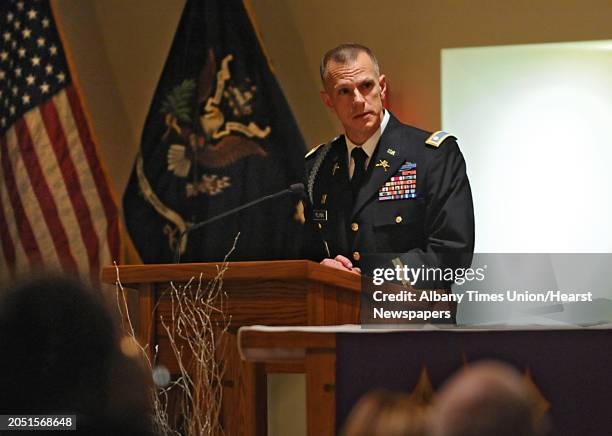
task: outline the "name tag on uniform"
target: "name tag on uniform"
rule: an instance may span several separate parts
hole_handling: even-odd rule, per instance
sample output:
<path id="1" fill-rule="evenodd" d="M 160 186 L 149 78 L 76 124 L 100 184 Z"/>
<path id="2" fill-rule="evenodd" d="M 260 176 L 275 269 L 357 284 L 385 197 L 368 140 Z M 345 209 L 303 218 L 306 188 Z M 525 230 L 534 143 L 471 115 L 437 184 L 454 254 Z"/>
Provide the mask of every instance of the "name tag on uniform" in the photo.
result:
<path id="1" fill-rule="evenodd" d="M 314 210 L 313 213 L 313 220 L 316 221 L 327 221 L 327 210 Z"/>
<path id="2" fill-rule="evenodd" d="M 378 197 L 379 201 L 385 201 L 392 200 L 416 198 L 417 167 L 417 163 L 406 161 L 399 169 L 379 190 Z"/>

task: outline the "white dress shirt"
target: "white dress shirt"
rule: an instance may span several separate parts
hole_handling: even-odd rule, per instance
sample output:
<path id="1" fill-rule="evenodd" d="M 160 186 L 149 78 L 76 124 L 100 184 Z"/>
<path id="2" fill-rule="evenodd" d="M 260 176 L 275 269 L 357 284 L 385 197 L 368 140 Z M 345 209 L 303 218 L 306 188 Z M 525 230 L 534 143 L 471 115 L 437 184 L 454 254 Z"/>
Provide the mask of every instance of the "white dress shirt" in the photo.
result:
<path id="1" fill-rule="evenodd" d="M 345 135 L 346 142 L 348 151 L 347 160 L 349 163 L 349 177 L 352 178 L 354 171 L 355 165 L 354 161 L 351 157 L 352 150 L 357 147 L 361 147 L 367 156 L 365 164 L 365 168 L 367 168 L 381 136 L 385 129 L 390 117 L 389 112 L 385 110 L 384 113 L 383 119 L 379 127 L 371 137 L 366 140 L 363 144 L 357 145 L 351 142 L 349 138 Z"/>

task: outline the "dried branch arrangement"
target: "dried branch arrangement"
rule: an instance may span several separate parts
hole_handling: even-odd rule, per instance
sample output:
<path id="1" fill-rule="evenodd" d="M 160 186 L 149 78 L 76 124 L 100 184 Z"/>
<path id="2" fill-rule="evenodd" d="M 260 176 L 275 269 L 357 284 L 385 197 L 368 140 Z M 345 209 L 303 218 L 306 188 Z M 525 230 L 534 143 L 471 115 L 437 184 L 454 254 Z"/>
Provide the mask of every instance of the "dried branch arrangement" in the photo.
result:
<path id="1" fill-rule="evenodd" d="M 117 301 L 125 333 L 135 354 L 141 356 L 153 376 L 155 384 L 151 389 L 151 398 L 153 414 L 153 426 L 156 433 L 162 435 L 219 435 L 224 433 L 220 423 L 222 402 L 222 378 L 224 369 L 220 363 L 225 353 L 223 337 L 229 326 L 230 320 L 223 311 L 227 296 L 223 289 L 223 277 L 228 267 L 227 259 L 233 249 L 218 268 L 216 276 L 207 283 L 203 283 L 201 274 L 198 279 L 192 278 L 187 284 L 180 286 L 170 283 L 168 290 L 159 298 L 169 298 L 171 303 L 171 312 L 165 317 L 161 318 L 162 327 L 166 332 L 170 347 L 178 365 L 178 377 L 171 381 L 170 372 L 165 368 L 157 365 L 158 349 L 150 350 L 150 344 L 143 345 L 138 342 L 129 313 L 124 290 L 117 271 Z M 179 421 L 168 413 L 170 395 L 175 400 L 180 414 Z"/>

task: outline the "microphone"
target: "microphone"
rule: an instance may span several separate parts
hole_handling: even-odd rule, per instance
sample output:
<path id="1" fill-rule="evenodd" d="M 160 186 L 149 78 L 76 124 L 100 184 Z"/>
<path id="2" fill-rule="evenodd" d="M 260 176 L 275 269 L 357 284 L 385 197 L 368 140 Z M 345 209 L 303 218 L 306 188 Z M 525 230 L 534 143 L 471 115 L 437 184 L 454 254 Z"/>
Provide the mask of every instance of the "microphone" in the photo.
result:
<path id="1" fill-rule="evenodd" d="M 177 240 L 174 255 L 174 263 L 180 263 L 180 248 L 183 237 L 189 233 L 215 221 L 266 201 L 285 196 L 290 194 L 293 195 L 303 196 L 304 194 L 305 188 L 303 183 L 296 183 L 290 185 L 288 188 L 273 194 L 261 197 L 243 205 L 237 207 L 225 212 L 206 220 L 197 223 L 180 233 L 180 234 Z"/>

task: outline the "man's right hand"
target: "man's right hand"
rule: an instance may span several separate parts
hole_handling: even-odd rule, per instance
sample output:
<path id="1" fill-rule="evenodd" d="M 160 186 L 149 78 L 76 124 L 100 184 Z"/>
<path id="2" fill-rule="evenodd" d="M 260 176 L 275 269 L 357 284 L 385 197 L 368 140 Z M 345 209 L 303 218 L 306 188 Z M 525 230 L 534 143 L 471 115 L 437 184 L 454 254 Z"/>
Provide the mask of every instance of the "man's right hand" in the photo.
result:
<path id="1" fill-rule="evenodd" d="M 327 258 L 321 261 L 321 264 L 326 266 L 351 272 L 358 274 L 361 274 L 361 270 L 357 267 L 353 267 L 352 262 L 346 257 L 341 255 L 337 255 L 334 259 Z"/>

